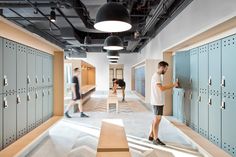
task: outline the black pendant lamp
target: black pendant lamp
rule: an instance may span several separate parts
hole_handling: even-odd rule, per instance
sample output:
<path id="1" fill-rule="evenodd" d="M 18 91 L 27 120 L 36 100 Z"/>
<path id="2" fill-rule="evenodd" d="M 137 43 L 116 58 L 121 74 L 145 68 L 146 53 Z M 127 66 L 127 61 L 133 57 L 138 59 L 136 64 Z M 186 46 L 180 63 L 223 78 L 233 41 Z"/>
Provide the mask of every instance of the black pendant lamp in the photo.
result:
<path id="1" fill-rule="evenodd" d="M 53 8 L 50 13 L 50 21 L 55 22 L 56 22 L 56 14 Z"/>
<path id="2" fill-rule="evenodd" d="M 117 58 L 117 60 L 120 56 L 119 57 L 119 52 L 117 51 L 108 51 L 108 53 L 107 58 L 112 59 Z"/>
<path id="3" fill-rule="evenodd" d="M 110 61 L 110 64 L 117 64 L 119 62 L 115 61 Z"/>
<path id="4" fill-rule="evenodd" d="M 118 3 L 112 2 L 108 2 L 110 3 L 107 3 L 100 8 L 97 13 L 94 27 L 98 30 L 105 32 L 122 32 L 131 29 L 130 18 L 129 14 L 126 8 L 122 5 Z"/>
<path id="5" fill-rule="evenodd" d="M 104 42 L 104 46 L 103 48 L 107 50 L 122 50 L 123 48 L 123 43 L 121 39 L 117 36 L 112 35 L 108 37 L 107 37 Z"/>

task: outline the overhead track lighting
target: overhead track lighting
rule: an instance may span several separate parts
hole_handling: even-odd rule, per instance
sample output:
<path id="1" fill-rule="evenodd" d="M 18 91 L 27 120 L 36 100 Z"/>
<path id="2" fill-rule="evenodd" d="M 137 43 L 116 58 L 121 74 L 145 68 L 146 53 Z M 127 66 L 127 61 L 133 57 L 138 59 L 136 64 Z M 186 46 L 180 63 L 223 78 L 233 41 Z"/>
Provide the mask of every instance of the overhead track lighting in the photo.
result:
<path id="1" fill-rule="evenodd" d="M 56 22 L 56 14 L 53 8 L 50 13 L 50 21 L 52 22 Z"/>
<path id="2" fill-rule="evenodd" d="M 112 59 L 117 58 L 117 60 L 120 56 L 119 57 L 119 52 L 117 51 L 108 51 L 108 53 L 107 58 Z"/>
<path id="3" fill-rule="evenodd" d="M 118 3 L 113 2 L 109 2 L 102 6 L 98 11 L 96 16 L 95 25 L 94 24 L 95 29 L 105 32 L 122 32 L 131 29 L 130 18 L 129 14 L 126 8 L 122 5 Z"/>
<path id="4" fill-rule="evenodd" d="M 112 36 L 107 37 L 104 42 L 104 46 L 103 48 L 107 50 L 122 50 L 123 48 L 123 43 L 121 39 L 117 36 L 116 36 L 110 35 Z"/>

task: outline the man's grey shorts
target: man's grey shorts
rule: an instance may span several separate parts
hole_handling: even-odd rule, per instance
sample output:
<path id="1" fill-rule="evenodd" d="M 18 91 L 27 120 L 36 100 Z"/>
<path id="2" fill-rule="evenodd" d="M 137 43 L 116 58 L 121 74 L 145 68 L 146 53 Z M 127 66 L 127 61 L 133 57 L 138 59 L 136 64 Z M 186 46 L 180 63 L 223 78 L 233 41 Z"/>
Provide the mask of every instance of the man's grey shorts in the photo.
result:
<path id="1" fill-rule="evenodd" d="M 162 106 L 153 105 L 153 111 L 154 115 L 163 115 L 163 111 L 164 105 Z"/>

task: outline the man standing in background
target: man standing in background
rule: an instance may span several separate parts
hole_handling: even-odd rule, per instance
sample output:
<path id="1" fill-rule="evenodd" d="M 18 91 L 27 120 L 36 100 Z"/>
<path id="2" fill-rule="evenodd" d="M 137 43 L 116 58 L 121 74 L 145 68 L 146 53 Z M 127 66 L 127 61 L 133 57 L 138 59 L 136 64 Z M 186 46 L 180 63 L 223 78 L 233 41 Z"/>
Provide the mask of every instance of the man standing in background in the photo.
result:
<path id="1" fill-rule="evenodd" d="M 65 116 L 68 118 L 72 118 L 69 114 L 69 109 L 70 111 L 71 107 L 77 104 L 78 104 L 80 113 L 80 117 L 89 117 L 89 116 L 83 113 L 83 107 L 80 101 L 81 96 L 80 93 L 79 78 L 78 80 L 80 73 L 80 72 L 79 68 L 76 68 L 72 71 L 74 72 L 72 80 L 72 88 L 71 86 L 72 92 L 72 99 L 70 103 L 68 105 L 65 112 Z"/>
<path id="2" fill-rule="evenodd" d="M 120 86 L 122 90 L 122 98 L 123 96 L 122 102 L 125 102 L 125 92 L 126 84 L 123 79 L 119 79 L 113 78 L 112 82 L 113 80 L 113 93 L 116 94 L 117 93 L 117 89 L 119 85 Z"/>
<path id="3" fill-rule="evenodd" d="M 154 117 L 150 131 L 149 138 L 150 141 L 153 141 L 153 144 L 158 145 L 166 145 L 158 138 L 159 124 L 160 124 L 163 113 L 164 103 L 164 91 L 178 86 L 178 82 L 172 83 L 167 85 L 163 85 L 163 79 L 162 74 L 163 76 L 166 72 L 168 68 L 168 63 L 164 61 L 160 61 L 162 62 L 159 62 L 157 72 L 154 73 L 151 80 L 151 105 L 153 106 L 153 110 L 155 117 Z"/>

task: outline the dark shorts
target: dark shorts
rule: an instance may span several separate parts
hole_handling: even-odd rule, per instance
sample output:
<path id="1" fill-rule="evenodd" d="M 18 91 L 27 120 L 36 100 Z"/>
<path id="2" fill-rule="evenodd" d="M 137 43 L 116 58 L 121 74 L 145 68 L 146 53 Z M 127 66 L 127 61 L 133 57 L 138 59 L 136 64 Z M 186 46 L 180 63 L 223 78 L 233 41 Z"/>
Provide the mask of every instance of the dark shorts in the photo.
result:
<path id="1" fill-rule="evenodd" d="M 164 105 L 162 106 L 153 105 L 153 111 L 154 115 L 163 115 L 163 111 Z"/>

